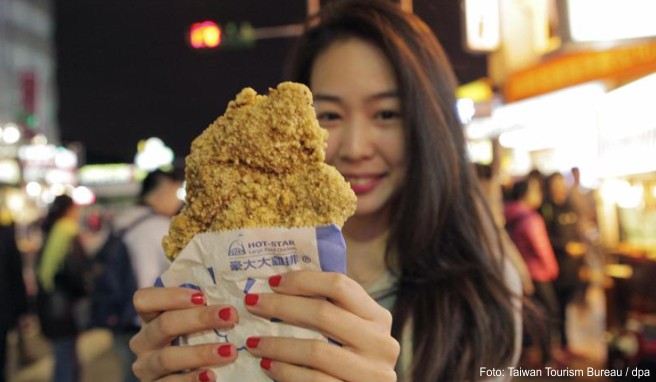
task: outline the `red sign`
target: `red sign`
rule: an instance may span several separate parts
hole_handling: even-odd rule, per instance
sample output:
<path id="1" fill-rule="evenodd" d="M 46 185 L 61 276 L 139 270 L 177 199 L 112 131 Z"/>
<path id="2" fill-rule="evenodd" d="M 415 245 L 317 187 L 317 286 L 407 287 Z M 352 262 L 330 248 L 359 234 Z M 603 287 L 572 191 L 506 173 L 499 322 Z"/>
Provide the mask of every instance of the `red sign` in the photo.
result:
<path id="1" fill-rule="evenodd" d="M 25 71 L 20 74 L 21 100 L 21 104 L 23 111 L 30 114 L 34 114 L 36 111 L 36 75 L 34 71 Z"/>

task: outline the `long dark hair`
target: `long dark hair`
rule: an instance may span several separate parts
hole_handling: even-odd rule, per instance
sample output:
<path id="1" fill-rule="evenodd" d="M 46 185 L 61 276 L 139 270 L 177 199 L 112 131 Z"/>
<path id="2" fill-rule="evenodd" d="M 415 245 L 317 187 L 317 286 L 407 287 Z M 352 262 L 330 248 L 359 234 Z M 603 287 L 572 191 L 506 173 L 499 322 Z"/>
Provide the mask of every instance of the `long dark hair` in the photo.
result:
<path id="1" fill-rule="evenodd" d="M 442 47 L 426 24 L 389 1 L 333 1 L 314 19 L 308 21 L 309 28 L 296 45 L 290 67 L 292 80 L 309 84 L 314 59 L 334 42 L 357 38 L 370 42 L 384 53 L 394 69 L 403 110 L 407 159 L 406 179 L 394 203 L 391 229 L 386 258 L 389 269 L 399 273 L 398 293 L 393 312 L 394 320 L 392 333 L 399 340 L 406 325 L 411 322 L 413 329 L 413 359 L 410 381 L 447 381 L 480 380 L 479 367 L 504 367 L 511 361 L 515 349 L 514 297 L 504 282 L 502 253 L 494 224 L 466 155 L 466 142 L 455 108 L 455 89 L 457 82 Z"/>
<path id="2" fill-rule="evenodd" d="M 57 221 L 63 217 L 74 205 L 74 201 L 70 196 L 66 195 L 60 195 L 55 198 L 53 202 L 50 206 L 48 212 L 43 221 L 42 225 L 42 229 L 44 233 L 46 238 L 50 232 Z"/>

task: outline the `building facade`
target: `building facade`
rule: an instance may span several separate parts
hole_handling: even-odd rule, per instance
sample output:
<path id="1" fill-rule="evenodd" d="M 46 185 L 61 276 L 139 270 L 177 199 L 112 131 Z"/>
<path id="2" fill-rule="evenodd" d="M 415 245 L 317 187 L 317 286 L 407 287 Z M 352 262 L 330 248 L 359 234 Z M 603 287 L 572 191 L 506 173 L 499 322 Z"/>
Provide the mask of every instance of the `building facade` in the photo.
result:
<path id="1" fill-rule="evenodd" d="M 48 0 L 0 0 L 0 126 L 10 123 L 20 126 L 27 137 L 37 134 L 44 134 L 51 143 L 59 142 L 57 120 L 57 103 L 53 12 L 52 2 Z"/>

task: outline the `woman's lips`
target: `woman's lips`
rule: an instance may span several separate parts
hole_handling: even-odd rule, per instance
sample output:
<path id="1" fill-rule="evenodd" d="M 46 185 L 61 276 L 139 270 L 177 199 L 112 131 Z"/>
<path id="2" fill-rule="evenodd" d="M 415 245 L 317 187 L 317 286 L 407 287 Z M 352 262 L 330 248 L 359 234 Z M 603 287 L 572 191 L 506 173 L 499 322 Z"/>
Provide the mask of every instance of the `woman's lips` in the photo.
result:
<path id="1" fill-rule="evenodd" d="M 384 175 L 378 175 L 376 176 L 345 176 L 346 180 L 349 182 L 352 189 L 357 196 L 363 195 L 368 193 L 374 190 L 381 182 Z"/>

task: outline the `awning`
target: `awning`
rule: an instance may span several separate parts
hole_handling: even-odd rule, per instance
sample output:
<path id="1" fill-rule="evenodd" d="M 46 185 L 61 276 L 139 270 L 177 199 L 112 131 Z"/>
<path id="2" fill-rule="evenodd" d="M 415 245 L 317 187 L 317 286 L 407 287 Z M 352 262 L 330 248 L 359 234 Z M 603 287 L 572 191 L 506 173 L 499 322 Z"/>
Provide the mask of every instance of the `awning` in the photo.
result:
<path id="1" fill-rule="evenodd" d="M 601 80 L 615 80 L 625 78 L 638 77 L 656 71 L 656 41 L 651 40 L 639 44 L 627 45 L 600 51 L 586 51 L 566 53 L 549 59 L 535 66 L 517 72 L 510 75 L 503 89 L 505 102 L 512 102 L 590 81 Z"/>

